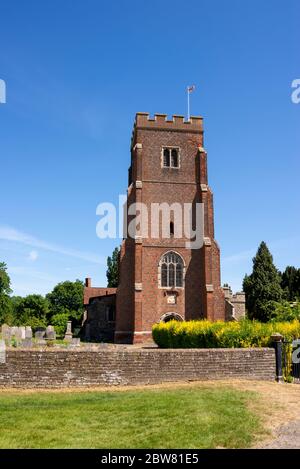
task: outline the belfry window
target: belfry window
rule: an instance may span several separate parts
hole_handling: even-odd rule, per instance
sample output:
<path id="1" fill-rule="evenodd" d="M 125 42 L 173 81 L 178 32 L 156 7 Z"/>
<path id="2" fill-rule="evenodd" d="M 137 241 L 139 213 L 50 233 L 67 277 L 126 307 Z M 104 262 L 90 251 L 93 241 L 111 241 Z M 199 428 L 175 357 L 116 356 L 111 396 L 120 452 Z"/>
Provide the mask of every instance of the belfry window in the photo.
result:
<path id="1" fill-rule="evenodd" d="M 173 237 L 174 235 L 174 224 L 171 220 L 170 225 L 170 237 Z"/>
<path id="2" fill-rule="evenodd" d="M 165 148 L 163 154 L 163 166 L 165 167 L 169 167 L 170 165 L 170 154 L 169 149 Z"/>
<path id="3" fill-rule="evenodd" d="M 168 168 L 166 167 L 173 168 L 178 168 L 179 166 L 179 152 L 178 148 L 169 148 L 169 147 L 163 149 L 163 167 Z"/>
<path id="4" fill-rule="evenodd" d="M 167 288 L 173 287 L 174 288 L 179 287 L 183 287 L 183 271 L 184 267 L 183 260 L 180 255 L 174 252 L 168 252 L 161 258 L 160 265 L 160 286 Z"/>
<path id="5" fill-rule="evenodd" d="M 171 152 L 171 167 L 178 167 L 178 150 L 176 149 L 172 149 Z"/>

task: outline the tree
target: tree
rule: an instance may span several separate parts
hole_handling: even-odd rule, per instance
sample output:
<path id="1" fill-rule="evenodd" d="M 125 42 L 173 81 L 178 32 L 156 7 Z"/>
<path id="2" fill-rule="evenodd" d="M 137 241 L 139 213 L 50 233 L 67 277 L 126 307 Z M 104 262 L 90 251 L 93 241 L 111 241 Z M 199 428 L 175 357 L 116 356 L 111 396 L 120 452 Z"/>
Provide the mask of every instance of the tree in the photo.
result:
<path id="1" fill-rule="evenodd" d="M 265 242 L 262 242 L 259 247 L 256 255 L 253 259 L 253 270 L 251 275 L 246 275 L 243 282 L 243 287 L 246 297 L 246 306 L 249 318 L 259 320 L 265 322 L 271 318 L 275 302 L 280 302 L 283 296 L 283 292 L 280 283 L 280 275 L 273 262 L 272 256 Z"/>
<path id="2" fill-rule="evenodd" d="M 73 320 L 74 325 L 80 325 L 81 323 L 84 308 L 83 307 L 83 294 L 84 286 L 82 281 L 76 280 L 75 282 L 67 281 L 62 282 L 56 285 L 52 291 L 46 295 L 50 305 L 50 310 L 51 316 L 59 314 L 68 314 L 69 320 Z"/>
<path id="3" fill-rule="evenodd" d="M 58 336 L 63 336 L 65 332 L 67 327 L 67 323 L 69 319 L 69 314 L 67 313 L 59 313 L 54 315 L 53 315 L 51 319 L 51 324 L 53 325 Z"/>
<path id="4" fill-rule="evenodd" d="M 299 302 L 291 303 L 290 302 L 285 300 L 279 303 L 274 303 L 274 309 L 272 312 L 272 316 L 271 321 L 274 322 L 287 322 L 295 320 L 295 319 L 299 320 L 300 318 L 300 304 Z"/>
<path id="5" fill-rule="evenodd" d="M 119 254 L 120 252 L 118 247 L 116 247 L 113 252 L 111 258 L 110 255 L 107 259 L 107 269 L 106 273 L 107 279 L 107 286 L 110 287 L 118 287 L 119 281 Z"/>
<path id="6" fill-rule="evenodd" d="M 5 322 L 10 323 L 12 319 L 12 312 L 11 303 L 9 295 L 12 291 L 10 287 L 10 278 L 7 272 L 7 267 L 4 262 L 0 262 L 0 324 Z"/>
<path id="7" fill-rule="evenodd" d="M 287 300 L 292 301 L 293 301 L 298 298 L 300 298 L 300 269 L 298 269 L 292 266 L 287 266 L 281 277 L 282 278 L 281 283 L 282 289 L 284 290 Z"/>
<path id="8" fill-rule="evenodd" d="M 12 319 L 12 323 L 15 324 L 17 316 L 18 306 L 23 299 L 23 297 L 15 295 L 14 295 L 10 297 L 11 305 L 11 311 Z"/>
<path id="9" fill-rule="evenodd" d="M 46 327 L 48 322 L 49 314 L 49 305 L 48 300 L 41 295 L 36 294 L 32 294 L 25 297 L 20 300 L 16 301 L 15 310 L 15 325 L 30 326 L 33 328 L 42 327 Z"/>

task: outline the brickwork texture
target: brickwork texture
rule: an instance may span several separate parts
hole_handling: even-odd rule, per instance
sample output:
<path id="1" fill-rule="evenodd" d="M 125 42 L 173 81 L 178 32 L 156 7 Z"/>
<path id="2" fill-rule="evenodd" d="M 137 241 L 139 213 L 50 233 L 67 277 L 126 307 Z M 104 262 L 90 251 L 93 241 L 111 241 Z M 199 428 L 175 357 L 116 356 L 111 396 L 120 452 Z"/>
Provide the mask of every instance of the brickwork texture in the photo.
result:
<path id="1" fill-rule="evenodd" d="M 232 379 L 275 380 L 275 354 L 273 349 L 187 349 L 183 350 L 141 349 L 136 349 L 90 351 L 84 350 L 48 350 L 44 351 L 34 350 L 6 350 L 6 363 L 0 363 L 0 387 L 15 388 L 52 388 L 148 384 L 168 382 L 216 379 Z"/>

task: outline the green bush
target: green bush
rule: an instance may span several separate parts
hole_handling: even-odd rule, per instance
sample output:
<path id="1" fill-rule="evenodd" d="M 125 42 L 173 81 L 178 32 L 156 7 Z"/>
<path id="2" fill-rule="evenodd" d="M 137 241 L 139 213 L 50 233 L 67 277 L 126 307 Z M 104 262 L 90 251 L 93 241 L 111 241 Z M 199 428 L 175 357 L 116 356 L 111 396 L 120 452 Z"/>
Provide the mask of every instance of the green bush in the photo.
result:
<path id="1" fill-rule="evenodd" d="M 59 336 L 63 336 L 65 332 L 67 327 L 67 323 L 69 319 L 69 314 L 67 313 L 59 313 L 51 317 L 51 324 L 53 325 L 57 335 Z"/>
<path id="2" fill-rule="evenodd" d="M 274 303 L 274 306 L 271 318 L 272 323 L 273 322 L 280 322 L 291 321 L 295 319 L 299 320 L 300 318 L 300 302 L 291 303 L 288 301 L 278 303 Z"/>
<path id="3" fill-rule="evenodd" d="M 46 318 L 42 318 L 30 316 L 26 318 L 26 319 L 22 325 L 27 326 L 31 326 L 33 330 L 34 330 L 40 327 L 45 328 L 46 328 L 47 324 L 47 322 Z"/>
<path id="4" fill-rule="evenodd" d="M 159 323 L 154 325 L 152 331 L 154 341 L 160 348 L 224 348 L 239 347 L 243 348 L 252 347 L 267 347 L 271 345 L 271 337 L 275 332 L 282 334 L 287 341 L 292 341 L 293 339 L 300 338 L 300 322 L 296 320 L 289 322 L 276 322 L 262 323 L 245 319 L 239 322 L 221 322 L 223 321 L 211 322 L 206 320 L 182 322 L 176 321 L 170 321 L 166 323 Z"/>

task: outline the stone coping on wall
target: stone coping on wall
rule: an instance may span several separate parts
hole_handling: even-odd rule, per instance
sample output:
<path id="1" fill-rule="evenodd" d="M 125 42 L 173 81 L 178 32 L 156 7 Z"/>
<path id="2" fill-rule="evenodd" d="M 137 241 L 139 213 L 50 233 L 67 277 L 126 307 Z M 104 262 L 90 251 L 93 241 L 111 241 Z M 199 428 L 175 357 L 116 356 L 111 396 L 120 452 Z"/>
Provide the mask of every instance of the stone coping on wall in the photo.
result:
<path id="1" fill-rule="evenodd" d="M 189 353 L 193 352 L 202 353 L 213 352 L 211 353 L 220 352 L 242 353 L 255 351 L 254 353 L 263 351 L 265 352 L 274 351 L 274 348 L 264 347 L 258 347 L 240 348 L 236 347 L 228 348 L 160 348 L 156 346 L 149 346 L 140 344 L 136 345 L 124 344 L 108 344 L 114 347 L 105 347 L 96 345 L 89 348 L 88 346 L 80 347 L 62 347 L 58 346 L 50 347 L 46 345 L 44 346 L 24 347 L 17 347 L 7 346 L 6 349 L 9 352 L 33 352 L 38 351 L 56 353 L 56 352 L 81 353 L 86 353 L 93 352 L 98 353 L 102 352 L 119 353 L 124 351 L 134 353 L 139 352 L 146 353 L 150 352 L 161 353 L 173 353 L 178 352 Z"/>

